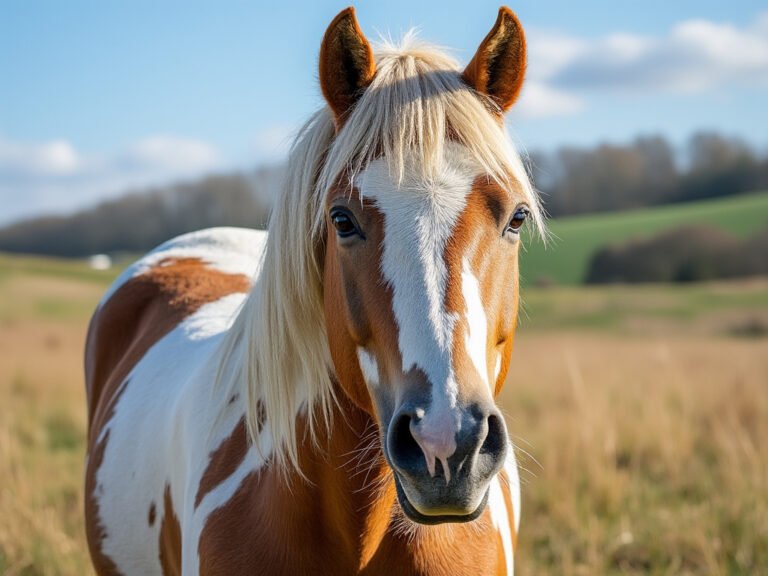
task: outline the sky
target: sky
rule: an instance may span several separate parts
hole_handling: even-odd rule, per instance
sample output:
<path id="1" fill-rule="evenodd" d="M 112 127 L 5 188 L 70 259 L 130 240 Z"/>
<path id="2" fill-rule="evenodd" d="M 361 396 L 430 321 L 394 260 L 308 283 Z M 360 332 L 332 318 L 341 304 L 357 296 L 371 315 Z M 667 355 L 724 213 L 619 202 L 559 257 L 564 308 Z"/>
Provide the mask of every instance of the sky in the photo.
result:
<path id="1" fill-rule="evenodd" d="M 285 3 L 233 1 L 0 0 L 0 187 L 0 224 L 39 214 L 69 212 L 136 188 L 194 178 L 213 171 L 242 170 L 282 160 L 296 130 L 313 111 L 323 105 L 317 79 L 317 56 L 325 27 L 348 2 L 300 0 Z M 689 0 L 602 1 L 524 0 L 509 4 L 524 25 L 529 51 L 528 73 L 522 96 L 506 119 L 513 137 L 525 150 L 552 150 L 561 145 L 589 146 L 602 142 L 627 142 L 639 134 L 662 134 L 679 147 L 697 130 L 715 130 L 743 138 L 764 151 L 768 146 L 768 3 L 755 1 Z M 456 59 L 465 64 L 493 24 L 500 4 L 483 0 L 465 1 L 368 0 L 355 3 L 359 25 L 372 41 L 382 35 L 396 38 L 415 25 L 421 38 L 451 49 Z"/>

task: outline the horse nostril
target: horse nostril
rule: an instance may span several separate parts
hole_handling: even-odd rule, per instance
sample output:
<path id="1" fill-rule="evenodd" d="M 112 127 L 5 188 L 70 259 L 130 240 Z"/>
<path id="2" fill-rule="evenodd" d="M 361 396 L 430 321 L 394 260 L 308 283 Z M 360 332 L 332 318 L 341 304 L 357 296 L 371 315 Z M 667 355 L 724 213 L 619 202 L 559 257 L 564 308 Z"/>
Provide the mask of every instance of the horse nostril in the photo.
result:
<path id="1" fill-rule="evenodd" d="M 496 457 L 500 457 L 506 450 L 507 445 L 505 427 L 499 415 L 491 413 L 488 417 L 487 421 L 488 431 L 485 439 L 480 448 L 480 454 L 487 454 Z"/>
<path id="2" fill-rule="evenodd" d="M 390 431 L 389 452 L 393 463 L 398 468 L 405 472 L 413 472 L 418 470 L 423 467 L 424 457 L 422 450 L 413 436 L 411 430 L 411 415 L 403 413 L 396 420 Z"/>

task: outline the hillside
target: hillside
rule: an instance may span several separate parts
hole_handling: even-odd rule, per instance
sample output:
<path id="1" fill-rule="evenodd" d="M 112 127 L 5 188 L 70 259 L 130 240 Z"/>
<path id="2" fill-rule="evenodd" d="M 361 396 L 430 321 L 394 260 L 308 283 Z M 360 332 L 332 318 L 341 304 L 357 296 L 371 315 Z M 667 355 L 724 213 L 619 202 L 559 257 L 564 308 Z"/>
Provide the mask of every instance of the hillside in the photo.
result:
<path id="1" fill-rule="evenodd" d="M 595 251 L 608 243 L 650 236 L 665 230 L 684 225 L 697 224 L 713 225 L 740 237 L 745 237 L 759 229 L 768 226 L 768 192 L 758 192 L 753 194 L 632 211 L 556 219 L 549 222 L 551 237 L 546 246 L 538 239 L 529 239 L 521 258 L 521 273 L 524 284 L 546 279 L 561 284 L 576 284 L 582 281 L 590 258 Z"/>

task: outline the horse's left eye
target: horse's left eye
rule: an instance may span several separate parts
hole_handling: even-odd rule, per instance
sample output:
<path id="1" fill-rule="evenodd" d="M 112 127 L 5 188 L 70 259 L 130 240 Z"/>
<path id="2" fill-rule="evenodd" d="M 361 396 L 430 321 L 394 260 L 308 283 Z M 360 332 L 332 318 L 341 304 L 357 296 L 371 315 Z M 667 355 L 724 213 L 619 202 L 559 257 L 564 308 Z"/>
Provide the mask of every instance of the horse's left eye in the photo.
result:
<path id="1" fill-rule="evenodd" d="M 510 221 L 505 231 L 506 232 L 510 232 L 516 234 L 518 234 L 530 213 L 530 211 L 527 207 L 523 206 L 518 208 L 517 208 Z"/>

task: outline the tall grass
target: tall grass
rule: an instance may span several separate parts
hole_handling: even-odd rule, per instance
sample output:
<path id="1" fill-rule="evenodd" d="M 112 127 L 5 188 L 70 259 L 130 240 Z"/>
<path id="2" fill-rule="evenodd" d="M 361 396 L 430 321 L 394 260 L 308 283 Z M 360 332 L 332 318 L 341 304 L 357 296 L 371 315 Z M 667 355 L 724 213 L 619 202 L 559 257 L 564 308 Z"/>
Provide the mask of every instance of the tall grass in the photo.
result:
<path id="1" fill-rule="evenodd" d="M 82 512 L 83 506 L 82 484 L 86 421 L 82 377 L 82 347 L 88 315 L 103 288 L 87 281 L 13 273 L 0 278 L 0 574 L 87 574 L 89 570 L 83 532 Z M 57 301 L 55 310 L 40 304 L 50 300 Z"/>
<path id="2" fill-rule="evenodd" d="M 765 340 L 749 341 L 721 338 L 609 338 L 599 335 L 549 333 L 520 338 L 511 377 L 501 399 L 517 442 L 531 456 L 523 456 L 524 502 L 519 566 L 522 574 L 768 574 L 768 394 L 768 358 Z"/>

